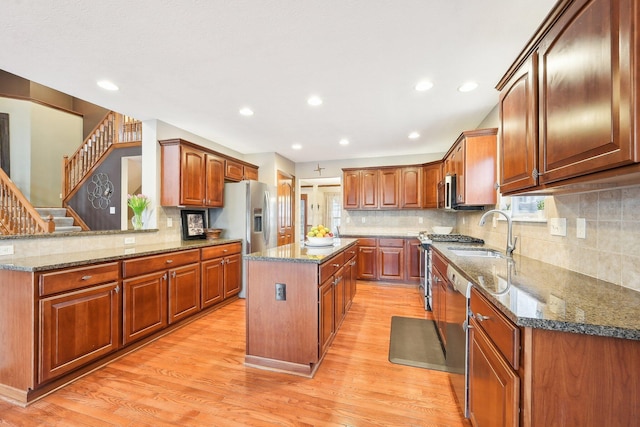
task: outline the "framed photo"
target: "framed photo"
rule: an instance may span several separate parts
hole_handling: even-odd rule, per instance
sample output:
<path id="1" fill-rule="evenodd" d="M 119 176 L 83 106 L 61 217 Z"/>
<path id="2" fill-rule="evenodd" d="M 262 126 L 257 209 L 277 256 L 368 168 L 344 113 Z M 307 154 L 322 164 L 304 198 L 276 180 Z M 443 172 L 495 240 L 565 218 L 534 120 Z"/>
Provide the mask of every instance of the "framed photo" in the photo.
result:
<path id="1" fill-rule="evenodd" d="M 182 226 L 182 230 L 183 240 L 189 240 L 204 239 L 206 238 L 205 231 L 206 226 L 205 211 L 191 210 L 181 210 Z"/>

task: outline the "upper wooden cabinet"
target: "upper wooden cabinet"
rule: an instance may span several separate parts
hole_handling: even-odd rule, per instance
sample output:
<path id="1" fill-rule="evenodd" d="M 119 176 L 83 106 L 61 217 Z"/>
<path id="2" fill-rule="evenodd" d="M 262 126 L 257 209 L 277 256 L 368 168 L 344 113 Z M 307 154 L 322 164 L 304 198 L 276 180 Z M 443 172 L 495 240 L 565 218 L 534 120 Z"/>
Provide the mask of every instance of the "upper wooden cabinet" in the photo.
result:
<path id="1" fill-rule="evenodd" d="M 638 101 L 640 97 L 640 68 L 638 64 L 637 28 L 640 23 L 640 5 L 635 0 L 576 0 L 558 2 L 530 43 L 498 84 L 497 89 L 501 91 L 500 105 L 501 123 L 500 152 L 502 158 L 500 179 L 501 191 L 506 194 L 575 189 L 580 191 L 640 183 L 640 167 L 638 159 L 640 140 L 637 136 Z"/>
<path id="2" fill-rule="evenodd" d="M 495 188 L 496 182 L 497 128 L 490 128 L 463 132 L 456 141 L 445 157 L 445 174 L 456 177 L 455 194 L 456 204 L 473 206 L 496 204 L 496 192 Z"/>
<path id="3" fill-rule="evenodd" d="M 438 186 L 442 178 L 442 169 L 443 163 L 440 161 L 427 164 L 423 166 L 422 177 L 422 204 L 423 208 L 438 208 Z"/>
<path id="4" fill-rule="evenodd" d="M 422 209 L 423 192 L 422 165 L 413 166 L 381 167 L 358 169 L 343 169 L 343 209 L 358 209 L 362 210 L 373 209 Z"/>
<path id="5" fill-rule="evenodd" d="M 160 140 L 161 150 L 161 206 L 223 207 L 224 180 L 235 181 L 246 179 L 258 179 L 257 167 L 225 156 L 181 139 Z"/>

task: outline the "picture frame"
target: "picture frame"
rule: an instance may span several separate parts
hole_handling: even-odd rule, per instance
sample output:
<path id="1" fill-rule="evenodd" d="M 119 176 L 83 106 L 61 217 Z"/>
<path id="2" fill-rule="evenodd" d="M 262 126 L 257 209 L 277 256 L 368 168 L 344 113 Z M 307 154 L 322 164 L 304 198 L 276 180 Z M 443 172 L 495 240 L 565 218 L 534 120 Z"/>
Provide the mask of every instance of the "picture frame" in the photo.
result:
<path id="1" fill-rule="evenodd" d="M 205 239 L 206 237 L 205 233 L 206 223 L 205 211 L 197 210 L 181 210 L 182 226 L 182 234 L 183 240 L 190 240 Z"/>

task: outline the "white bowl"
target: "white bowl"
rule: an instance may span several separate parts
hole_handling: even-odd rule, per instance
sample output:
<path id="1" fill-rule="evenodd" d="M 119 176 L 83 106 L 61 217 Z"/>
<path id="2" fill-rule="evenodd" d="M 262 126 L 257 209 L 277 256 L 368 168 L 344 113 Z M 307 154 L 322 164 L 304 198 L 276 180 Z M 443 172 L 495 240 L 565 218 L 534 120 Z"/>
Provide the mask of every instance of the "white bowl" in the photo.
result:
<path id="1" fill-rule="evenodd" d="M 438 226 L 434 226 L 433 228 L 432 226 L 432 231 L 436 234 L 450 234 L 453 228 L 453 227 Z"/>
<path id="2" fill-rule="evenodd" d="M 326 246 L 333 245 L 334 241 L 334 237 L 307 237 L 308 244 L 311 246 Z"/>

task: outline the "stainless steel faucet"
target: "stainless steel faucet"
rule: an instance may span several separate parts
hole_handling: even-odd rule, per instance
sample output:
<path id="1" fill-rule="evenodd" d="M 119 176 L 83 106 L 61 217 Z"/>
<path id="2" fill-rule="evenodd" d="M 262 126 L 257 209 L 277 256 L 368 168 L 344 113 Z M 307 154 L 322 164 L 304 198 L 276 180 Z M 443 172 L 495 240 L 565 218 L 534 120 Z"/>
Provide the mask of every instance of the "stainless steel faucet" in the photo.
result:
<path id="1" fill-rule="evenodd" d="M 511 217 L 501 210 L 494 209 L 488 211 L 483 214 L 479 222 L 479 225 L 482 226 L 485 224 L 486 217 L 490 214 L 495 213 L 501 214 L 507 219 L 508 228 L 506 254 L 507 257 L 511 258 L 517 241 L 517 237 L 513 238 L 512 231 L 512 221 Z"/>

